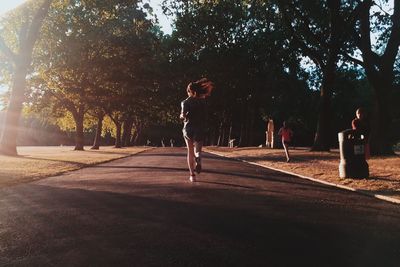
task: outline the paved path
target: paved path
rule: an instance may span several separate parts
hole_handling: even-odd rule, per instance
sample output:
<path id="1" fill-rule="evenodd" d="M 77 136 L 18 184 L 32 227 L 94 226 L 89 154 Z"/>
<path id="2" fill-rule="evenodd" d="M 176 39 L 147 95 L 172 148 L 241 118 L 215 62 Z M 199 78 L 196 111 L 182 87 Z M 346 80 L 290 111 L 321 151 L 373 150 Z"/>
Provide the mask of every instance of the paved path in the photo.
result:
<path id="1" fill-rule="evenodd" d="M 347 191 L 340 190 L 247 164 L 206 154 L 203 162 L 205 170 L 199 177 L 199 182 L 192 184 L 188 182 L 185 160 L 185 150 L 181 148 L 159 148 L 134 156 L 32 183 L 0 189 L 0 266 L 301 266 L 400 266 L 400 207 L 395 205 Z"/>

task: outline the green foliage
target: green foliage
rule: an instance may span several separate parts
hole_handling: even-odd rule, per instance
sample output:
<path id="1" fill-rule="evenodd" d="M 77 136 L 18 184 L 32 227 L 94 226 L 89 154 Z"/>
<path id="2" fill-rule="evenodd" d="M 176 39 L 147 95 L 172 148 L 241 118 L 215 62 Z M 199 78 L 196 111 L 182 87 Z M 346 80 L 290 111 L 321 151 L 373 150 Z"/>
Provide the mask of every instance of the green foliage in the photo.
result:
<path id="1" fill-rule="evenodd" d="M 167 134 L 176 139 L 180 137 L 179 102 L 186 97 L 186 84 L 202 77 L 210 78 L 218 86 L 208 100 L 209 112 L 209 144 L 227 144 L 228 138 L 236 138 L 240 145 L 251 145 L 264 143 L 265 116 L 273 116 L 277 129 L 283 120 L 288 121 L 295 130 L 297 144 L 311 145 L 318 118 L 318 101 L 327 65 L 337 72 L 337 81 L 332 84 L 332 122 L 331 137 L 335 140 L 337 131 L 347 128 L 357 106 L 364 106 L 371 110 L 373 97 L 371 86 L 361 70 L 349 64 L 345 54 L 354 56 L 357 39 L 351 37 L 353 33 L 352 24 L 358 32 L 360 24 L 353 21 L 355 9 L 361 1 L 308 1 L 192 0 L 164 1 L 163 9 L 174 18 L 174 32 L 166 37 L 161 31 L 151 7 L 137 0 L 111 1 L 91 0 L 54 0 L 34 52 L 33 63 L 29 74 L 28 107 L 30 114 L 36 113 L 67 131 L 75 129 L 77 117 L 84 116 L 84 129 L 93 133 L 98 117 L 107 114 L 103 123 L 103 135 L 116 136 L 116 125 L 130 120 L 134 121 L 134 133 L 145 132 L 151 137 L 158 135 L 168 139 Z M 11 12 L 8 18 L 1 21 L 0 33 L 14 52 L 18 50 L 18 33 L 14 29 L 24 24 L 31 17 L 23 16 L 25 8 Z M 381 12 L 371 12 L 372 31 L 380 35 L 373 50 L 382 52 L 388 40 L 392 24 L 388 15 Z M 9 84 L 14 65 L 0 53 L 1 83 Z M 399 54 L 394 69 L 394 83 L 397 89 L 400 82 Z M 393 109 L 395 130 L 400 116 L 397 110 Z M 313 61 L 313 67 L 301 63 L 308 59 Z M 395 88 L 392 100 L 398 101 L 399 95 Z M 338 44 L 332 54 L 333 40 Z M 340 3 L 340 8 L 335 10 L 334 3 Z M 336 23 L 333 30 L 332 21 Z"/>
<path id="2" fill-rule="evenodd" d="M 94 113 L 102 112 L 107 113 L 119 112 L 125 113 L 124 117 L 130 116 L 132 112 L 140 113 L 144 108 L 145 102 L 144 98 L 149 94 L 147 88 L 152 85 L 151 79 L 145 78 L 148 74 L 156 39 L 151 32 L 152 23 L 146 19 L 146 14 L 138 5 L 138 1 L 119 1 L 117 5 L 112 1 L 77 1 L 56 1 L 56 7 L 50 13 L 44 29 L 42 41 L 36 50 L 35 58 L 36 76 L 32 78 L 33 88 L 31 101 L 39 110 L 52 105 L 54 112 L 68 110 L 74 118 L 78 113 L 85 113 L 90 110 Z M 64 119 L 59 122 L 64 124 Z"/>
<path id="3" fill-rule="evenodd" d="M 218 135 L 232 127 L 235 138 L 239 138 L 244 125 L 248 137 L 242 140 L 242 145 L 250 143 L 254 132 L 262 122 L 262 115 L 259 111 L 280 116 L 281 101 L 293 91 L 297 94 L 304 91 L 305 86 L 304 82 L 296 82 L 305 78 L 305 73 L 301 70 L 296 53 L 291 47 L 279 24 L 277 7 L 260 1 L 170 1 L 168 7 L 176 16 L 176 30 L 169 41 L 171 48 L 170 56 L 171 66 L 177 75 L 174 81 L 175 87 L 181 91 L 177 95 L 181 98 L 185 98 L 185 89 L 188 82 L 205 76 L 217 83 L 217 88 L 209 100 L 210 110 L 210 129 Z M 289 85 L 289 81 L 295 80 L 295 84 Z"/>

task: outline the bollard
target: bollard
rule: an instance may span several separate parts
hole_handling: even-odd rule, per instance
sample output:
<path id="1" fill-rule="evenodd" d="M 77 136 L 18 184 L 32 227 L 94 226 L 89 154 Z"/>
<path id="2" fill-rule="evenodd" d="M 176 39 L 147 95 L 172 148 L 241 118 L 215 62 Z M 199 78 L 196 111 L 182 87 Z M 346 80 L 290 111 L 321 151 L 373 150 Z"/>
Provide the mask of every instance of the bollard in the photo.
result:
<path id="1" fill-rule="evenodd" d="M 340 178 L 369 178 L 369 167 L 366 161 L 365 156 L 365 137 L 359 132 L 355 130 L 349 129 L 338 133 L 339 145 L 340 153 L 339 174 Z"/>

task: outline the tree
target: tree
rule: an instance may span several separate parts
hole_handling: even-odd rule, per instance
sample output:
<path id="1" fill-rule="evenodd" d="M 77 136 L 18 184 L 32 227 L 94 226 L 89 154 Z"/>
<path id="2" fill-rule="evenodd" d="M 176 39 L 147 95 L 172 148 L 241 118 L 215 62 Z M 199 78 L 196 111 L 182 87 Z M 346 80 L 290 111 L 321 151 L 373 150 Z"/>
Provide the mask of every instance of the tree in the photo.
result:
<path id="1" fill-rule="evenodd" d="M 89 109 L 89 115 L 90 115 L 96 119 L 96 131 L 94 140 L 91 149 L 96 150 L 97 150 L 100 148 L 102 132 L 103 130 L 103 121 L 106 114 L 102 107 L 97 105 L 90 108 Z"/>
<path id="2" fill-rule="evenodd" d="M 41 27 L 50 7 L 52 0 L 46 0 L 41 2 L 41 4 L 36 10 L 33 16 L 27 16 L 32 20 L 25 20 L 19 26 L 19 32 L 13 34 L 18 35 L 17 39 L 18 49 L 17 53 L 7 45 L 7 41 L 0 36 L 0 49 L 2 53 L 4 53 L 13 64 L 13 72 L 11 94 L 9 102 L 4 126 L 0 142 L 0 153 L 7 155 L 17 155 L 16 142 L 18 131 L 18 126 L 24 100 L 24 96 L 26 88 L 26 77 L 29 71 L 32 59 L 32 55 L 35 44 L 39 36 Z M 33 11 L 36 6 L 30 1 L 21 8 L 21 12 L 28 14 Z"/>
<path id="3" fill-rule="evenodd" d="M 399 1 L 394 1 L 394 5 L 393 14 L 378 12 L 372 12 L 371 9 L 374 5 L 374 1 L 367 0 L 359 3 L 360 11 L 358 18 L 359 23 L 354 25 L 354 43 L 360 50 L 362 54 L 362 60 L 347 56 L 354 62 L 362 66 L 365 70 L 366 75 L 374 91 L 374 105 L 372 122 L 371 141 L 371 154 L 376 155 L 380 155 L 393 154 L 392 144 L 394 140 L 391 138 L 392 120 L 392 105 L 398 105 L 391 100 L 396 90 L 395 77 L 395 65 L 400 45 L 400 5 Z M 371 42 L 371 32 L 380 32 L 380 37 L 376 45 Z"/>
<path id="4" fill-rule="evenodd" d="M 129 90 L 125 84 L 126 80 L 133 79 L 129 76 L 136 76 L 135 81 L 144 79 L 136 69 L 146 61 L 144 55 L 151 54 L 151 49 L 148 45 L 148 32 L 152 25 L 143 10 L 138 5 L 138 1 L 132 0 L 120 1 L 118 4 L 96 0 L 90 1 L 82 1 L 76 0 L 64 6 L 61 1 L 57 11 L 50 14 L 50 22 L 46 26 L 46 38 L 41 44 L 38 59 L 37 73 L 40 77 L 39 82 L 43 90 L 42 105 L 53 103 L 55 107 L 70 111 L 76 123 L 76 150 L 83 150 L 83 120 L 89 109 L 105 110 L 104 104 L 108 103 L 115 107 L 120 99 L 126 99 L 125 91 Z M 114 99 L 113 93 L 122 96 Z M 132 67 L 133 62 L 139 64 Z"/>
<path id="5" fill-rule="evenodd" d="M 331 136 L 332 129 L 330 124 L 331 120 L 331 99 L 334 88 L 337 66 L 340 52 L 350 31 L 346 31 L 346 25 L 354 23 L 358 10 L 354 9 L 352 5 L 346 6 L 342 4 L 340 0 L 327 0 L 325 1 L 277 1 L 289 35 L 289 39 L 299 48 L 302 55 L 310 58 L 318 67 L 321 73 L 320 100 L 318 115 L 318 122 L 313 145 L 311 150 L 318 151 L 329 151 L 331 144 Z"/>
<path id="6" fill-rule="evenodd" d="M 205 76 L 214 81 L 218 87 L 209 100 L 210 111 L 209 122 L 209 143 L 220 145 L 226 145 L 230 139 L 235 138 L 241 146 L 254 145 L 264 133 L 260 111 L 262 108 L 270 114 L 274 111 L 270 103 L 273 97 L 286 94 L 293 89 L 301 91 L 304 87 L 297 84 L 288 88 L 281 86 L 288 77 L 300 80 L 302 75 L 298 62 L 277 19 L 277 7 L 263 1 L 223 1 L 173 1 L 168 7 L 176 16 L 176 29 L 172 35 L 171 59 L 172 67 L 179 75 L 174 82 L 181 91 L 178 96 L 182 98 L 186 96 L 183 89 L 189 81 Z"/>

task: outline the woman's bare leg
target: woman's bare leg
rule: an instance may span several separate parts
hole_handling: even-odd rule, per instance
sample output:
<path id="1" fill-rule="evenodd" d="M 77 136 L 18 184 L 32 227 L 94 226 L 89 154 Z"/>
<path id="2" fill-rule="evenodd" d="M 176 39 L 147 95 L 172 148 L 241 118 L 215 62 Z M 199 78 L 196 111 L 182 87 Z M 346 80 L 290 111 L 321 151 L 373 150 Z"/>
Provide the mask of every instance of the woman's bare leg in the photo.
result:
<path id="1" fill-rule="evenodd" d="M 196 141 L 195 143 L 194 141 L 195 152 L 195 156 L 196 158 L 201 157 L 201 155 L 203 143 L 202 141 Z"/>
<path id="2" fill-rule="evenodd" d="M 187 161 L 190 173 L 190 176 L 194 176 L 194 170 L 195 166 L 194 165 L 195 161 L 194 159 L 195 155 L 194 150 L 194 145 L 193 141 L 185 138 L 185 140 L 187 148 Z"/>
<path id="3" fill-rule="evenodd" d="M 202 169 L 201 160 L 201 155 L 203 142 L 201 141 L 195 141 L 194 143 L 195 153 L 194 151 L 195 157 L 195 169 L 197 173 L 200 173 Z"/>
<path id="4" fill-rule="evenodd" d="M 287 145 L 284 141 L 283 143 L 283 146 L 285 153 L 287 161 L 288 163 L 290 160 L 289 152 L 288 143 Z"/>

